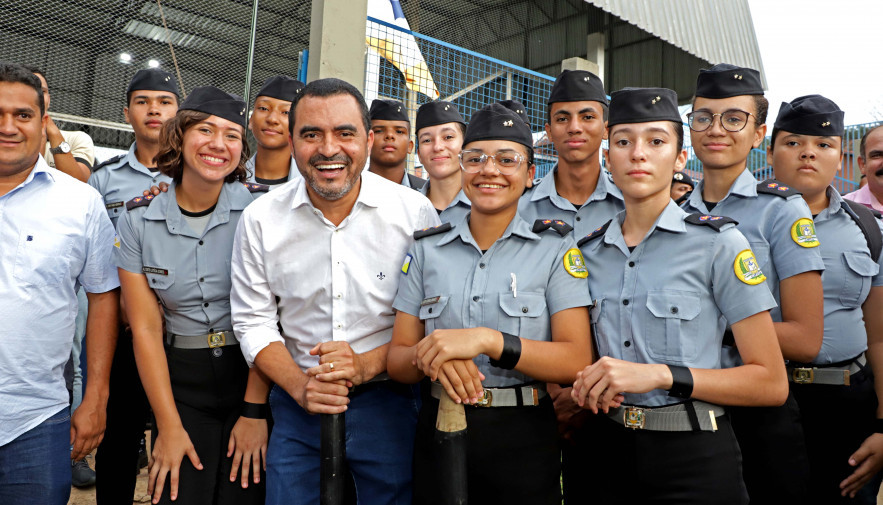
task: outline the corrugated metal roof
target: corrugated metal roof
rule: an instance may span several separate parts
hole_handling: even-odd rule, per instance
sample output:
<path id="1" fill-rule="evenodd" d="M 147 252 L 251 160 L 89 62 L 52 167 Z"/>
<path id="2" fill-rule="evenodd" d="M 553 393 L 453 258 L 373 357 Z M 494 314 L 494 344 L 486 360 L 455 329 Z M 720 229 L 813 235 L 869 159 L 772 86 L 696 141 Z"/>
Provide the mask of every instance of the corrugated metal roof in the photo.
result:
<path id="1" fill-rule="evenodd" d="M 725 62 L 756 69 L 760 71 L 764 88 L 767 87 L 762 61 L 747 0 L 584 0 L 699 58 L 714 63 Z"/>

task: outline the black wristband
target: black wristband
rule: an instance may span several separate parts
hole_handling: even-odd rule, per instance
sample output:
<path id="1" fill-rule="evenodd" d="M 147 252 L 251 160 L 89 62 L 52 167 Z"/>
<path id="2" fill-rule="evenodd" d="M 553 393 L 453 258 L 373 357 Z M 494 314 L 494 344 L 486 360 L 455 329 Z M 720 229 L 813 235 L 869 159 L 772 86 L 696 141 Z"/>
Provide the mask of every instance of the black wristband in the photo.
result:
<path id="1" fill-rule="evenodd" d="M 267 419 L 269 414 L 269 408 L 268 404 L 260 404 L 247 402 L 243 402 L 239 416 L 254 419 Z"/>
<path id="2" fill-rule="evenodd" d="M 679 398 L 688 399 L 691 397 L 693 389 L 693 377 L 688 367 L 667 365 L 670 370 L 672 377 L 672 386 L 668 391 L 670 396 Z"/>
<path id="3" fill-rule="evenodd" d="M 883 419 L 875 419 L 874 424 L 874 428 L 873 432 L 876 433 L 883 433 Z"/>
<path id="4" fill-rule="evenodd" d="M 522 348 L 521 341 L 519 337 L 506 333 L 502 333 L 503 339 L 503 348 L 499 360 L 490 359 L 490 364 L 496 367 L 509 370 L 514 369 L 520 359 Z"/>

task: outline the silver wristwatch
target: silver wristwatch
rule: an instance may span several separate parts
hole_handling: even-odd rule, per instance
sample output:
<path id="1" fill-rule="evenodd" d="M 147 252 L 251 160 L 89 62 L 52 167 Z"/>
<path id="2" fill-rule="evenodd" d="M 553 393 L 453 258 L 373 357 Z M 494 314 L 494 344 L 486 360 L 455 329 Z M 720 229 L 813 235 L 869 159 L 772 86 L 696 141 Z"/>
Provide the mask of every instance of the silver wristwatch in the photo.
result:
<path id="1" fill-rule="evenodd" d="M 63 140 L 58 146 L 54 148 L 50 148 L 50 153 L 54 155 L 70 153 L 71 149 L 70 144 Z"/>

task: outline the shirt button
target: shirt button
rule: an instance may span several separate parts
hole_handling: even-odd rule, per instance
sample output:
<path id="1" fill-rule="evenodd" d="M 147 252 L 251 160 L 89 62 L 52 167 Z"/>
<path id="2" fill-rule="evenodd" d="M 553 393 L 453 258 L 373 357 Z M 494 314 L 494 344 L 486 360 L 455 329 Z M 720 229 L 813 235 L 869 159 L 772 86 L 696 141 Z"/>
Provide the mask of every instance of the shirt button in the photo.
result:
<path id="1" fill-rule="evenodd" d="M 432 313 L 433 309 L 431 307 L 428 309 L 428 313 Z"/>
<path id="2" fill-rule="evenodd" d="M 151 282 L 155 284 L 156 283 L 156 279 L 154 278 L 150 280 L 152 281 Z"/>
<path id="3" fill-rule="evenodd" d="M 670 310 L 672 314 L 677 314 L 678 312 L 678 307 L 671 307 L 671 309 Z"/>
<path id="4" fill-rule="evenodd" d="M 338 329 L 341 329 L 342 328 L 342 324 L 338 323 L 334 326 Z"/>
<path id="5" fill-rule="evenodd" d="M 210 303 L 206 302 L 204 303 L 204 307 L 208 307 L 210 305 L 208 304 Z"/>
<path id="6" fill-rule="evenodd" d="M 622 301 L 623 305 L 629 305 L 629 300 L 627 299 L 625 299 Z"/>
<path id="7" fill-rule="evenodd" d="M 342 298 L 342 294 L 341 293 L 337 293 L 336 296 L 336 298 L 340 299 Z"/>
<path id="8" fill-rule="evenodd" d="M 472 300 L 476 302 L 478 302 L 480 300 L 480 296 L 476 296 L 478 295 L 474 296 L 473 296 Z"/>
<path id="9" fill-rule="evenodd" d="M 204 244 L 203 240 L 201 240 L 197 243 L 200 245 L 203 245 Z"/>
<path id="10" fill-rule="evenodd" d="M 630 347 L 631 343 L 630 341 L 625 341 L 624 344 L 625 347 Z"/>
<path id="11" fill-rule="evenodd" d="M 577 221 L 581 221 L 581 217 L 578 216 L 574 219 Z"/>
<path id="12" fill-rule="evenodd" d="M 527 313 L 528 311 L 528 307 L 522 307 L 522 309 L 521 309 L 523 313 Z"/>
<path id="13" fill-rule="evenodd" d="M 200 277 L 199 280 L 199 282 L 204 282 L 204 278 L 202 277 Z"/>
<path id="14" fill-rule="evenodd" d="M 484 263 L 480 263 L 479 267 L 482 269 L 484 269 L 486 266 L 486 264 Z"/>
<path id="15" fill-rule="evenodd" d="M 634 261 L 630 261 L 628 264 L 629 267 L 633 267 L 635 266 L 635 262 Z"/>

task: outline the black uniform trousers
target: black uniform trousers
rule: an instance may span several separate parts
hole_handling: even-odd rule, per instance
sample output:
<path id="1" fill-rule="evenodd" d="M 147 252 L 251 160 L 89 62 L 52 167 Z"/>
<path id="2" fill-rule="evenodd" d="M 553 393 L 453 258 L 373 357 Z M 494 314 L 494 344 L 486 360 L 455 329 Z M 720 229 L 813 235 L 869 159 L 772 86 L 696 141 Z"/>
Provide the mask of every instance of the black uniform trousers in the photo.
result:
<path id="1" fill-rule="evenodd" d="M 855 470 L 848 463 L 848 459 L 873 432 L 873 423 L 876 418 L 877 401 L 872 372 L 867 368 L 850 376 L 850 385 L 791 384 L 791 391 L 799 405 L 810 464 L 811 478 L 810 496 L 805 504 L 833 505 L 840 504 L 863 505 L 875 505 L 880 482 L 879 478 L 875 478 L 853 498 L 841 497 L 839 484 Z"/>
<path id="2" fill-rule="evenodd" d="M 582 429 L 594 441 L 590 450 L 582 454 L 583 466 L 586 470 L 581 483 L 581 504 L 610 504 L 627 503 L 679 505 L 740 505 L 748 503 L 741 470 L 741 453 L 727 415 L 717 417 L 718 431 L 661 432 L 627 428 L 601 413 L 589 418 Z"/>
<path id="3" fill-rule="evenodd" d="M 465 407 L 467 423 L 467 461 L 468 501 L 475 504 L 538 505 L 560 505 L 560 454 L 558 444 L 557 424 L 551 401 L 547 396 L 535 407 Z M 421 388 L 422 406 L 418 416 L 414 460 L 414 505 L 429 505 L 438 503 L 440 489 L 448 485 L 439 478 L 441 474 L 432 448 L 439 401 L 429 395 L 428 381 L 424 381 Z"/>
<path id="4" fill-rule="evenodd" d="M 805 503 L 810 485 L 810 471 L 799 407 L 790 393 L 785 403 L 779 407 L 734 407 L 729 409 L 734 430 L 743 454 L 743 471 L 751 505 L 794 503 Z"/>
<path id="5" fill-rule="evenodd" d="M 176 504 L 199 505 L 255 505 L 264 503 L 266 478 L 262 469 L 260 484 L 254 484 L 252 476 L 247 489 L 241 488 L 240 479 L 230 483 L 232 459 L 226 456 L 230 433 L 239 416 L 247 381 L 248 367 L 238 344 L 214 349 L 181 349 L 169 347 L 166 352 L 173 394 L 179 415 L 203 466 L 203 470 L 197 470 L 186 456 L 182 460 L 179 476 L 178 496 L 175 502 L 170 501 L 170 476 L 166 477 L 163 492 L 159 503 L 167 505 Z M 153 439 L 160 435 L 154 422 Z"/>
<path id="6" fill-rule="evenodd" d="M 133 499 L 138 470 L 137 466 L 139 446 L 149 415 L 149 405 L 138 372 L 133 351 L 131 332 L 121 326 L 109 379 L 109 394 L 107 406 L 106 429 L 103 439 L 98 448 L 95 460 L 96 480 L 96 504 L 101 505 L 129 505 Z"/>

